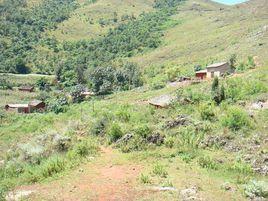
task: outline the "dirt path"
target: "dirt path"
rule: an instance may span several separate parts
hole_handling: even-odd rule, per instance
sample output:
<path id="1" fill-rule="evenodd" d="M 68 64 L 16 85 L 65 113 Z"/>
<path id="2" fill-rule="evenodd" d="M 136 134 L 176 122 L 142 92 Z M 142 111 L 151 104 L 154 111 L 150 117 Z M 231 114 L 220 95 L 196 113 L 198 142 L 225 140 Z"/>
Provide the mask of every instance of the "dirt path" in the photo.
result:
<path id="1" fill-rule="evenodd" d="M 102 148 L 101 156 L 98 157 L 91 162 L 82 166 L 68 175 L 55 181 L 45 184 L 38 184 L 27 186 L 23 186 L 15 190 L 18 191 L 33 191 L 34 193 L 30 196 L 29 200 L 42 200 L 65 201 L 92 200 L 107 201 L 134 200 L 144 192 L 136 188 L 137 184 L 137 179 L 142 169 L 141 166 L 122 161 L 122 154 L 109 148 Z"/>

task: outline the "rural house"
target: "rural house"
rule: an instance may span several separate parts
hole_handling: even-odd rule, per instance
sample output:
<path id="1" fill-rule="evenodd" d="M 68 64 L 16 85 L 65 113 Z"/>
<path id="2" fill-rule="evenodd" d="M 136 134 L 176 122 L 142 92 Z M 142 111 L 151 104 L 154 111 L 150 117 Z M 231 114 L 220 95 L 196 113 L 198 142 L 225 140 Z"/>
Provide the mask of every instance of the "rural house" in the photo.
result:
<path id="1" fill-rule="evenodd" d="M 196 72 L 196 77 L 201 79 L 210 78 L 219 77 L 226 73 L 232 73 L 232 71 L 231 67 L 228 62 L 223 62 L 219 63 L 215 63 L 208 66 L 207 66 L 205 70 L 201 70 Z"/>
<path id="2" fill-rule="evenodd" d="M 27 104 L 8 104 L 5 106 L 5 110 L 8 111 L 22 113 L 31 113 L 35 111 L 41 111 L 45 110 L 45 103 L 43 101 L 35 100 Z"/>
<path id="3" fill-rule="evenodd" d="M 28 104 L 8 104 L 5 106 L 5 110 L 8 111 L 22 113 L 29 113 L 30 111 L 29 112 L 29 108 Z"/>
<path id="4" fill-rule="evenodd" d="M 33 92 L 34 91 L 34 87 L 30 86 L 22 86 L 17 89 L 20 91 L 29 92 Z"/>

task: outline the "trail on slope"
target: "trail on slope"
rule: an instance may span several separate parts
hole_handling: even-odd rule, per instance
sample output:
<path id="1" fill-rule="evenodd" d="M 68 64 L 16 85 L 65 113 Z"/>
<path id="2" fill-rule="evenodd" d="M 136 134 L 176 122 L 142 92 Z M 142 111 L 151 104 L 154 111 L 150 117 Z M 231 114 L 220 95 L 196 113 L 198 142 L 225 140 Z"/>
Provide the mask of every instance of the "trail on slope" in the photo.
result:
<path id="1" fill-rule="evenodd" d="M 29 200 L 46 200 L 61 201 L 66 200 L 70 201 L 87 200 L 111 201 L 116 200 L 116 201 L 125 200 L 133 200 L 145 193 L 136 188 L 137 184 L 137 178 L 143 168 L 141 166 L 129 163 L 124 163 L 120 158 L 122 154 L 110 148 L 106 148 L 102 147 L 102 151 L 101 155 L 91 162 L 83 165 L 78 169 L 64 177 L 46 184 L 37 184 L 19 187 L 16 191 L 35 191 L 30 197 Z"/>

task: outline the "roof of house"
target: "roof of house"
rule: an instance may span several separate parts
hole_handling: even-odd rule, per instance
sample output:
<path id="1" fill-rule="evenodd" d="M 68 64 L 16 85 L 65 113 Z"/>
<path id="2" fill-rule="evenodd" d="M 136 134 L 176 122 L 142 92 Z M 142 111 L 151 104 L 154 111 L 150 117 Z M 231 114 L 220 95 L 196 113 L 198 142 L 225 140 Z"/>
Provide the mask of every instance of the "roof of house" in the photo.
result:
<path id="1" fill-rule="evenodd" d="M 205 69 L 203 70 L 198 71 L 194 72 L 197 74 L 198 73 L 207 73 L 207 69 Z"/>
<path id="2" fill-rule="evenodd" d="M 28 108 L 28 104 L 8 104 L 4 107 L 15 108 Z"/>
<path id="3" fill-rule="evenodd" d="M 206 67 L 209 68 L 213 68 L 221 66 L 226 64 L 229 62 L 221 62 L 219 63 L 215 63 L 208 66 Z"/>
<path id="4" fill-rule="evenodd" d="M 156 106 L 165 107 L 166 107 L 171 104 L 174 99 L 175 98 L 169 95 L 161 95 L 161 96 L 153 98 L 149 100 L 149 104 Z"/>
<path id="5" fill-rule="evenodd" d="M 43 101 L 37 100 L 32 100 L 34 101 L 29 102 L 29 106 L 36 106 L 42 103 L 45 103 Z"/>

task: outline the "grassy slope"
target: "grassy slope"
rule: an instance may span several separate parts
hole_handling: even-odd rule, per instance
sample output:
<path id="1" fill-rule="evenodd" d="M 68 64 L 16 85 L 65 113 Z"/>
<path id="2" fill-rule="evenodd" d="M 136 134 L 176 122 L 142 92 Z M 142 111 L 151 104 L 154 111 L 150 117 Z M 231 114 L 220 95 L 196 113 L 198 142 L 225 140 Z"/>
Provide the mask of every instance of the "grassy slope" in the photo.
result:
<path id="1" fill-rule="evenodd" d="M 244 5 L 232 7 L 222 5 L 203 0 L 194 1 L 190 0 L 180 7 L 178 13 L 174 18 L 182 23 L 168 30 L 164 37 L 164 44 L 159 48 L 146 54 L 137 56 L 131 60 L 138 62 L 143 67 L 148 67 L 152 65 L 158 65 L 162 64 L 166 66 L 171 65 L 192 70 L 194 64 L 200 64 L 205 65 L 214 61 L 219 61 L 228 59 L 231 54 L 236 53 L 240 60 L 244 60 L 247 56 L 258 56 L 260 61 L 264 63 L 268 62 L 268 32 L 263 28 L 267 23 L 267 13 L 263 10 L 268 9 L 268 4 L 261 0 L 257 0 Z M 252 9 L 258 5 L 262 5 L 260 14 L 258 9 Z"/>
<path id="2" fill-rule="evenodd" d="M 74 41 L 84 39 L 89 40 L 87 39 L 95 38 L 104 34 L 110 29 L 122 22 L 121 20 L 121 16 L 126 14 L 130 15 L 134 14 L 136 17 L 143 12 L 147 12 L 152 10 L 153 0 L 138 0 L 134 2 L 130 0 L 123 1 L 119 0 L 99 0 L 95 3 L 86 3 L 89 1 L 81 0 L 79 2 L 81 7 L 72 14 L 71 18 L 64 22 L 60 24 L 57 30 L 51 32 L 50 34 L 54 36 L 61 41 Z M 103 27 L 99 24 L 99 20 L 102 19 L 108 20 L 113 19 L 114 13 L 115 11 L 118 16 L 118 22 L 103 26 Z"/>

